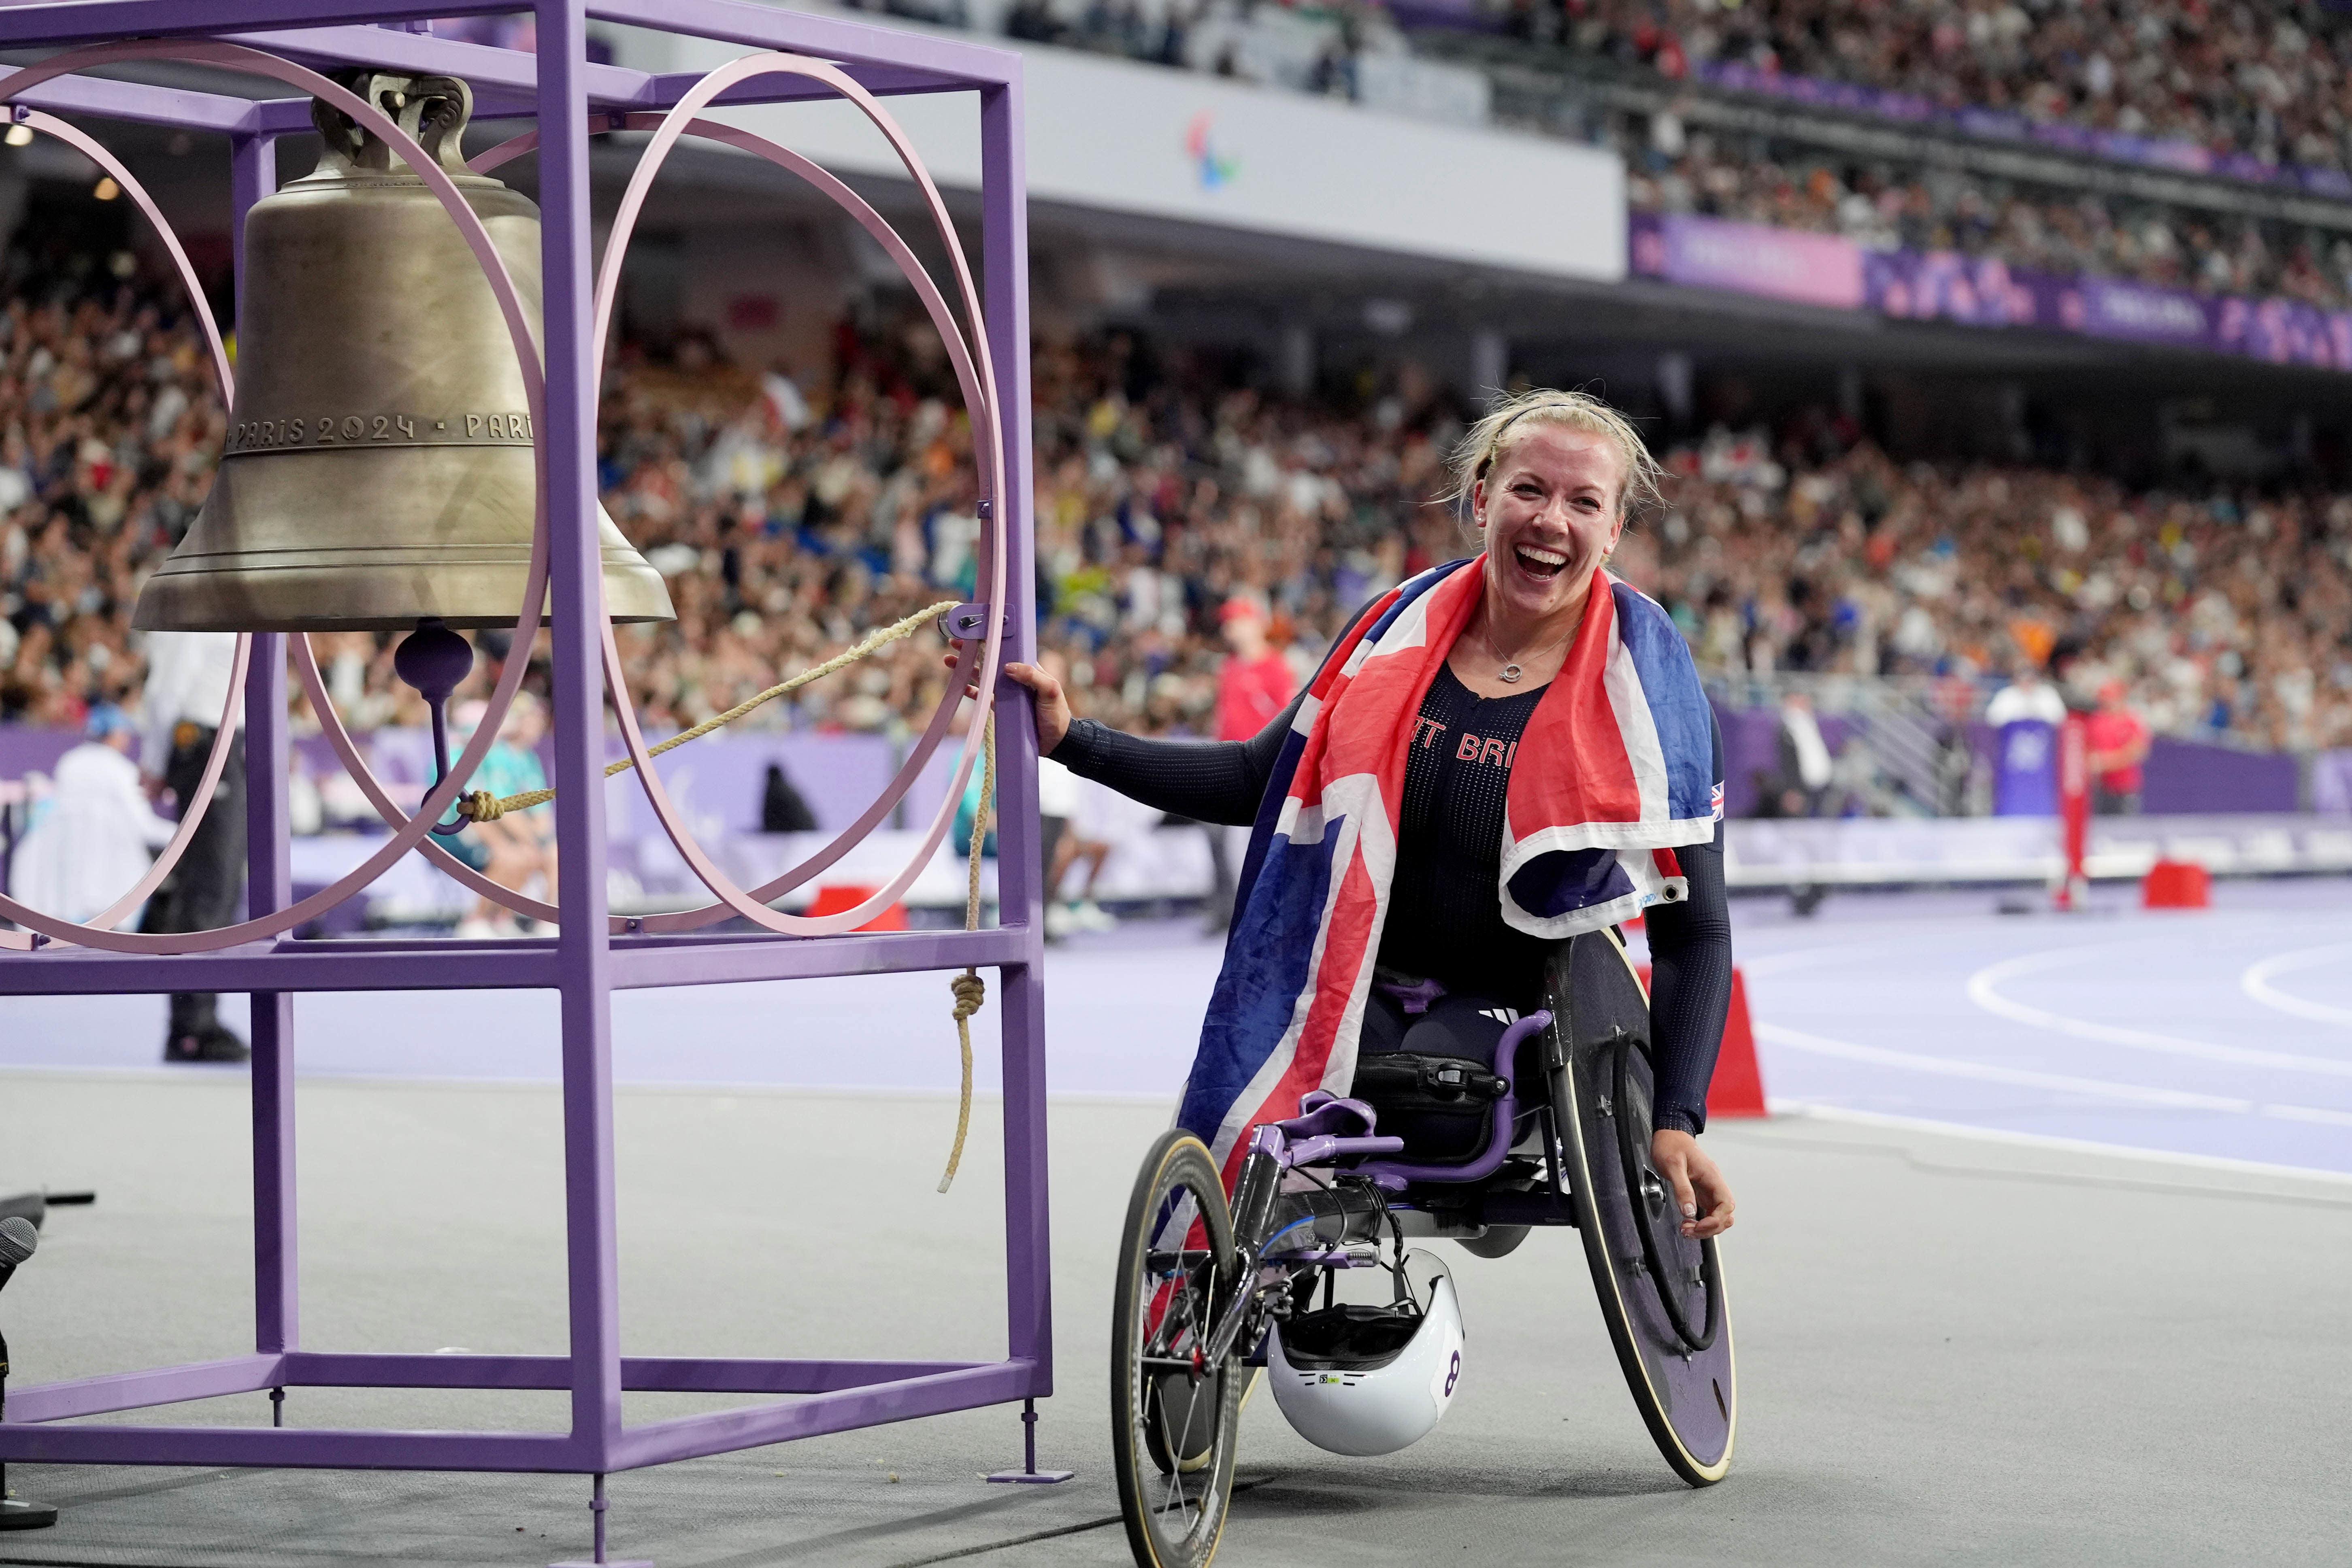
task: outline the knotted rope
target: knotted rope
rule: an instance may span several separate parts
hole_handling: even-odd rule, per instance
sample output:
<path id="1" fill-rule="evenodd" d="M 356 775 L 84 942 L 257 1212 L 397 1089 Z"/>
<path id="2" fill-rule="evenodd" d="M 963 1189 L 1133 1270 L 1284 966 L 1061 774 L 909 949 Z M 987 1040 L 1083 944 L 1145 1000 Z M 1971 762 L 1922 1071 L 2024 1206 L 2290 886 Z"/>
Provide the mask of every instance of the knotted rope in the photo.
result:
<path id="1" fill-rule="evenodd" d="M 886 627 L 876 630 L 839 655 L 764 690 L 729 710 L 649 749 L 648 755 L 658 755 L 710 733 L 771 701 L 838 671 L 891 644 L 904 639 L 955 608 L 956 601 L 941 601 Z M 458 815 L 477 823 L 493 821 L 510 812 L 526 810 L 556 798 L 556 790 L 549 788 L 499 797 L 482 790 L 461 795 L 455 807 Z M 605 768 L 606 778 L 635 767 L 634 758 L 624 757 Z"/>
<path id="2" fill-rule="evenodd" d="M 968 1021 L 985 1003 L 986 985 L 974 968 L 969 968 L 961 974 L 951 978 L 950 986 L 955 998 L 953 1016 L 960 1040 L 961 1072 L 959 1113 L 953 1144 L 937 1192 L 947 1194 L 956 1174 L 968 1131 L 973 1085 L 973 1056 Z M 967 858 L 966 931 L 977 931 L 981 906 L 981 860 L 988 828 L 993 818 L 996 770 L 994 715 L 992 710 L 984 731 L 983 779 L 980 809 L 974 815 Z"/>

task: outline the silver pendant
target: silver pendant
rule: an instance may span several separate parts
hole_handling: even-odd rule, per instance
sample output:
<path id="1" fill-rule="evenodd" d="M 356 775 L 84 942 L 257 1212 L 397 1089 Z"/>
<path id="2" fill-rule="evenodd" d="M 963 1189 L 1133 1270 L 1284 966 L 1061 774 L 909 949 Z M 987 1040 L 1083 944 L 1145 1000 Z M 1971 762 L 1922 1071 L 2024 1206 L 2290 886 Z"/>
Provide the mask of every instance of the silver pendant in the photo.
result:
<path id="1" fill-rule="evenodd" d="M 1510 663 L 1504 666 L 1498 673 L 1498 679 L 1507 684 L 1516 684 L 1521 678 L 1523 673 L 1521 666 L 1516 663 Z"/>

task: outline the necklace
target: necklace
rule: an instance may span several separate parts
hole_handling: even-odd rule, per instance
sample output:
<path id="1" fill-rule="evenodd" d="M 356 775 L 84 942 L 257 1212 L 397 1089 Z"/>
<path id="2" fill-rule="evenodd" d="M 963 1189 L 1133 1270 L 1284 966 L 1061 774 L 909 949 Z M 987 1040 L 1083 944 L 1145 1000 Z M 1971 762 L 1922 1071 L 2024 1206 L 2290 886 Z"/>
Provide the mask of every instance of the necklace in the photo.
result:
<path id="1" fill-rule="evenodd" d="M 1516 684 L 1523 678 L 1524 670 L 1519 661 L 1505 659 L 1494 644 L 1489 631 L 1482 626 L 1479 636 L 1501 668 L 1497 670 L 1497 679 L 1507 684 Z M 1532 658 L 1549 652 L 1568 640 L 1565 636 L 1527 656 Z"/>

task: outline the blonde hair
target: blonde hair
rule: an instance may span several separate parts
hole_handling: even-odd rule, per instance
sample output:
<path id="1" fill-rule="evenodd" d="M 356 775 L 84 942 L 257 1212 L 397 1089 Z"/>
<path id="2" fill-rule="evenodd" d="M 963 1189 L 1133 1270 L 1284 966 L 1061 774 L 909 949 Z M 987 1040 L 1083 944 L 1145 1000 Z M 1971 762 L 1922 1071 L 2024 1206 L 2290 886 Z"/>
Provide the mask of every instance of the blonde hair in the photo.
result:
<path id="1" fill-rule="evenodd" d="M 1521 393 L 1498 395 L 1484 416 L 1472 426 L 1451 457 L 1454 485 L 1444 500 L 1465 503 L 1494 466 L 1507 434 L 1517 428 L 1543 424 L 1561 426 L 1601 437 L 1616 447 L 1624 473 L 1618 500 L 1620 514 L 1629 521 L 1641 510 L 1662 502 L 1659 486 L 1662 469 L 1630 421 L 1601 400 L 1581 391 L 1536 387 Z"/>

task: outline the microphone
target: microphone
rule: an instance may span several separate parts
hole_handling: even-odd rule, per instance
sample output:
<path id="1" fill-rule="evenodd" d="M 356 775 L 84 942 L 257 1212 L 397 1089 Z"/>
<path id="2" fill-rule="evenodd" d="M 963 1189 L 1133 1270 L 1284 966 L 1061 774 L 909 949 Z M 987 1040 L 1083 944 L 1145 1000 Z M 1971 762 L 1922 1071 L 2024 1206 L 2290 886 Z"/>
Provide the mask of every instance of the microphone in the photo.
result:
<path id="1" fill-rule="evenodd" d="M 17 1267 L 31 1258 L 38 1247 L 39 1236 L 32 1222 L 23 1216 L 12 1215 L 0 1219 L 0 1289 L 4 1289 Z"/>

